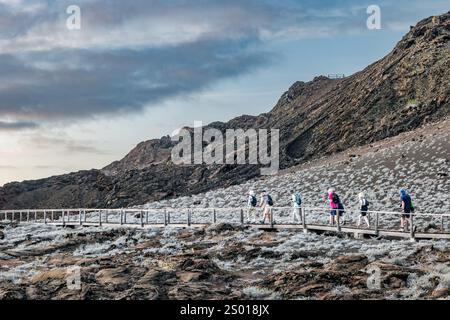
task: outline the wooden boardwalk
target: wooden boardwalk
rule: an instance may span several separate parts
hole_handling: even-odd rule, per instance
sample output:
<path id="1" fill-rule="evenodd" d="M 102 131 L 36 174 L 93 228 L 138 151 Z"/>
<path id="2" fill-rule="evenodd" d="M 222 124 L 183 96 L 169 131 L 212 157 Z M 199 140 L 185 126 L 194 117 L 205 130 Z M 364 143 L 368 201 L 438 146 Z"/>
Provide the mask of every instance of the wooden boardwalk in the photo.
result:
<path id="1" fill-rule="evenodd" d="M 291 212 L 293 208 L 283 208 L 277 207 L 273 209 L 272 219 L 266 224 L 245 223 L 245 216 L 246 208 L 177 209 L 170 208 L 162 209 L 50 209 L 28 210 L 0 210 L 0 222 L 7 223 L 32 224 L 41 224 L 59 227 L 104 227 L 137 228 L 145 229 L 170 227 L 175 228 L 184 228 L 188 227 L 201 228 L 220 222 L 229 222 L 252 228 L 269 231 L 280 230 L 297 230 L 303 232 L 313 232 L 339 234 L 353 234 L 356 238 L 371 237 L 381 237 L 397 239 L 423 240 L 428 239 L 450 239 L 450 233 L 444 225 L 450 220 L 450 214 L 412 214 L 410 221 L 411 227 L 407 230 L 398 230 L 398 222 L 396 227 L 386 228 L 386 220 L 391 224 L 398 219 L 403 213 L 393 212 L 370 211 L 372 223 L 371 228 L 360 228 L 347 223 L 341 224 L 338 217 L 336 225 L 321 224 L 314 221 L 307 221 L 309 216 L 318 213 L 327 213 L 330 209 L 306 207 L 300 209 L 302 221 L 296 224 L 287 222 L 275 223 L 273 216 L 277 217 L 277 213 L 285 212 Z M 419 222 L 424 219 L 439 220 L 440 227 L 434 228 L 431 233 Z M 238 221 L 220 221 L 220 216 L 225 212 L 236 212 Z M 203 212 L 203 221 L 196 221 L 192 216 Z M 149 220 L 158 216 L 164 219 L 158 222 L 153 222 Z M 347 210 L 346 216 L 360 213 Z M 177 215 L 177 221 L 171 221 L 172 215 Z M 209 221 L 205 221 L 205 215 L 210 216 Z M 183 222 L 179 221 L 182 216 Z"/>

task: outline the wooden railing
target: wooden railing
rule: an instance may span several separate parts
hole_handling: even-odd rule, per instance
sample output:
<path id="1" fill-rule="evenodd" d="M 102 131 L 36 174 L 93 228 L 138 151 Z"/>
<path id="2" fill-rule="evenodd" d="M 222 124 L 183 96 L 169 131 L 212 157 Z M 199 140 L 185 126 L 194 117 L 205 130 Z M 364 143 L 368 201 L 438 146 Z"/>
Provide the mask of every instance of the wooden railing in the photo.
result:
<path id="1" fill-rule="evenodd" d="M 7 223 L 16 223 L 41 224 L 63 226 L 100 226 L 151 227 L 171 226 L 180 227 L 203 226 L 220 222 L 228 222 L 246 225 L 256 228 L 285 229 L 300 229 L 304 231 L 327 231 L 352 233 L 360 235 L 381 236 L 390 236 L 399 238 L 424 239 L 450 239 L 450 233 L 445 224 L 450 221 L 450 213 L 411 213 L 408 220 L 409 228 L 404 230 L 398 230 L 400 218 L 405 213 L 384 211 L 367 211 L 371 223 L 370 227 L 356 227 L 352 221 L 360 215 L 359 210 L 345 210 L 345 223 L 339 215 L 336 216 L 336 222 L 333 226 L 323 222 L 328 216 L 331 209 L 315 207 L 305 207 L 299 208 L 301 220 L 293 223 L 289 218 L 294 208 L 290 207 L 271 207 L 271 219 L 265 224 L 246 221 L 246 213 L 248 208 L 189 208 L 135 209 L 131 208 L 123 209 L 56 209 L 0 210 L 0 222 Z M 429 232 L 430 219 L 438 224 L 433 223 L 433 231 Z M 256 213 L 261 215 L 261 211 Z"/>

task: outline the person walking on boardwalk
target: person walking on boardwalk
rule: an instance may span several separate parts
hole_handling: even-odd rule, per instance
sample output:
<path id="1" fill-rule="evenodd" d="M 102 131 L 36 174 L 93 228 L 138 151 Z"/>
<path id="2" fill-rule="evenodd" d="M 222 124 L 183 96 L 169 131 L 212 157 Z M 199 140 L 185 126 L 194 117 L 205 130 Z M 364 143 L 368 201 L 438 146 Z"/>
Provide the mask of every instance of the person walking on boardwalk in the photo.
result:
<path id="1" fill-rule="evenodd" d="M 260 204 L 263 214 L 263 219 L 261 223 L 264 224 L 265 224 L 266 218 L 268 218 L 270 223 L 271 219 L 272 211 L 273 201 L 272 197 L 265 191 L 263 191 L 261 195 L 261 199 Z"/>
<path id="2" fill-rule="evenodd" d="M 256 210 L 257 204 L 257 200 L 255 192 L 252 190 L 250 190 L 248 194 L 247 209 L 247 223 L 253 223 L 256 221 L 257 209 Z"/>
<path id="3" fill-rule="evenodd" d="M 369 203 L 364 193 L 362 192 L 360 193 L 359 194 L 359 200 L 360 214 L 358 220 L 358 225 L 356 226 L 360 227 L 361 225 L 362 220 L 363 218 L 367 226 L 367 228 L 370 228 L 370 223 L 367 215 L 368 213 L 369 207 Z"/>
<path id="4" fill-rule="evenodd" d="M 403 214 L 401 218 L 400 224 L 401 226 L 400 230 L 405 231 L 408 229 L 408 223 L 410 224 L 411 213 L 415 210 L 412 204 L 412 200 L 410 196 L 406 190 L 402 188 L 400 191 L 401 209 L 402 207 Z"/>
<path id="5" fill-rule="evenodd" d="M 335 191 L 335 189 L 334 188 L 330 188 L 328 191 L 328 198 L 330 205 L 330 209 L 329 223 L 330 225 L 334 225 L 335 223 L 335 218 L 338 213 L 339 209 L 339 205 L 340 201 L 339 197 Z"/>
<path id="6" fill-rule="evenodd" d="M 293 209 L 292 214 L 292 223 L 301 222 L 302 222 L 302 219 L 300 211 L 301 210 L 302 200 L 300 194 L 301 193 L 295 192 L 293 189 L 292 194 Z"/>

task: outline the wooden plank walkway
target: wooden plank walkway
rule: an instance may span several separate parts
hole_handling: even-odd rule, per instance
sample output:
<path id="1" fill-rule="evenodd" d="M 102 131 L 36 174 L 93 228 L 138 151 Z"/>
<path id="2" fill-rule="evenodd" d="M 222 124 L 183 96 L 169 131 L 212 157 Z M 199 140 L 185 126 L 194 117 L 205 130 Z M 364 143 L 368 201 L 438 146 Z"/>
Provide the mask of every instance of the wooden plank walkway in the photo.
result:
<path id="1" fill-rule="evenodd" d="M 203 228 L 218 222 L 218 216 L 223 211 L 227 212 L 236 211 L 240 214 L 240 220 L 237 224 L 247 227 L 268 231 L 281 230 L 296 230 L 304 232 L 333 233 L 353 234 L 355 238 L 372 237 L 383 237 L 397 239 L 421 240 L 426 239 L 450 239 L 450 232 L 445 232 L 444 219 L 450 220 L 450 214 L 412 214 L 410 223 L 413 227 L 408 231 L 381 228 L 381 221 L 389 216 L 399 218 L 402 213 L 392 212 L 369 211 L 375 218 L 374 225 L 367 229 L 340 223 L 338 218 L 338 225 L 328 225 L 313 223 L 307 223 L 307 213 L 328 212 L 330 209 L 322 208 L 303 207 L 301 211 L 302 222 L 297 224 L 289 223 L 278 224 L 273 221 L 273 215 L 269 224 L 259 224 L 245 223 L 244 218 L 245 208 L 219 208 L 197 209 L 175 209 L 171 208 L 159 209 L 51 209 L 29 210 L 0 210 L 0 222 L 15 222 L 21 224 L 42 224 L 60 227 L 87 227 L 136 228 L 145 229 L 170 227 L 175 228 L 184 228 L 188 227 Z M 433 232 L 417 231 L 417 224 L 414 224 L 414 218 L 430 217 L 434 219 L 439 219 L 441 232 Z M 192 215 L 201 212 L 211 214 L 211 219 L 209 223 L 193 221 Z M 148 218 L 158 214 L 165 217 L 161 223 L 150 223 Z M 183 223 L 171 221 L 171 214 L 186 215 Z M 292 208 L 273 208 L 274 211 L 287 210 L 292 211 Z M 110 220 L 112 216 L 118 219 L 115 223 Z M 130 218 L 130 213 L 135 222 L 126 221 Z M 352 212 L 347 210 L 347 214 Z"/>

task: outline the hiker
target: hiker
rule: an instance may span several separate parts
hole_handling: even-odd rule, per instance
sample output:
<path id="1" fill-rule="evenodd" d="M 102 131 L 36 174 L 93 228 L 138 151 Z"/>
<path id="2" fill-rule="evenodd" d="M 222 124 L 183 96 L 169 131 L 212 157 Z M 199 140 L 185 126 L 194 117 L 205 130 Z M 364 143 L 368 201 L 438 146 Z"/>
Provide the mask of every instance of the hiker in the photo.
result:
<path id="1" fill-rule="evenodd" d="M 297 221 L 298 219 L 298 222 L 302 222 L 302 218 L 300 213 L 302 202 L 302 200 L 300 194 L 297 192 L 292 191 L 292 200 L 293 204 L 292 219 L 292 223 L 294 223 L 294 225 Z"/>
<path id="2" fill-rule="evenodd" d="M 264 224 L 265 224 L 266 218 L 268 218 L 270 223 L 271 219 L 272 211 L 273 201 L 272 197 L 265 191 L 263 191 L 261 195 L 261 204 L 260 204 L 263 214 L 263 219 L 261 223 Z"/>
<path id="3" fill-rule="evenodd" d="M 401 199 L 401 207 L 403 211 L 404 215 L 401 215 L 401 226 L 400 230 L 405 231 L 406 231 L 408 227 L 408 223 L 410 223 L 410 215 L 414 210 L 414 209 L 411 198 L 407 191 L 405 189 L 401 189 L 400 191 Z"/>
<path id="4" fill-rule="evenodd" d="M 345 224 L 344 216 L 345 210 L 344 206 L 334 188 L 330 188 L 328 191 L 328 199 L 330 203 L 330 209 L 331 207 L 329 222 L 330 225 L 334 225 L 337 218 L 335 218 L 338 213 L 340 218 L 342 218 L 342 224 Z"/>
<path id="5" fill-rule="evenodd" d="M 339 208 L 339 198 L 337 194 L 336 195 L 335 190 L 334 188 L 330 188 L 328 191 L 328 198 L 330 205 L 331 210 L 330 212 L 329 221 L 329 225 L 334 225 L 335 223 L 335 217 Z"/>
<path id="6" fill-rule="evenodd" d="M 250 190 L 248 194 L 247 211 L 247 223 L 254 223 L 256 220 L 256 214 L 257 200 L 255 192 L 252 190 Z"/>
<path id="7" fill-rule="evenodd" d="M 358 220 L 358 225 L 356 226 L 360 227 L 363 218 L 367 226 L 367 228 L 370 228 L 370 223 L 368 218 L 367 215 L 369 207 L 369 203 L 364 193 L 359 193 L 359 194 L 360 214 Z"/>

